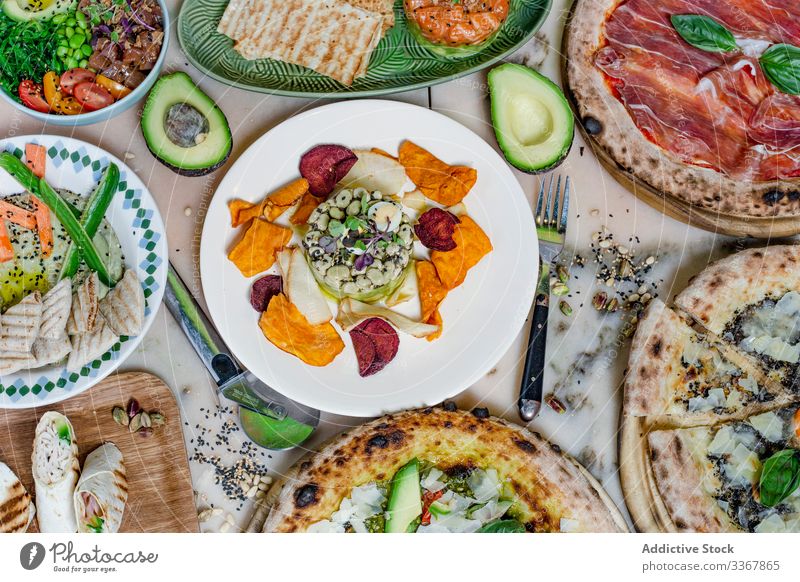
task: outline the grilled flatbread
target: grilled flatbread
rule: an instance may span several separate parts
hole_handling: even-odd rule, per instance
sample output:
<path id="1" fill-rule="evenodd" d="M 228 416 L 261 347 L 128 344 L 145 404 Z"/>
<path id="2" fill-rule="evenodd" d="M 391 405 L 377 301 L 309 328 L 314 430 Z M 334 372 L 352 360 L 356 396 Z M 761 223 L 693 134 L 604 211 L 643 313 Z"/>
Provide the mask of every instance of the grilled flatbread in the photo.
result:
<path id="1" fill-rule="evenodd" d="M 85 460 L 82 473 L 74 494 L 75 512 L 79 533 L 115 533 L 119 531 L 128 495 L 128 487 L 122 453 L 113 443 L 105 443 L 90 453 Z"/>
<path id="2" fill-rule="evenodd" d="M 85 365 L 93 361 L 101 356 L 110 349 L 116 343 L 119 338 L 106 322 L 102 315 L 98 315 L 93 332 L 79 335 L 71 336 L 72 347 L 67 364 L 67 371 L 78 371 Z"/>
<path id="3" fill-rule="evenodd" d="M 11 374 L 24 369 L 29 369 L 35 367 L 36 359 L 31 352 L 22 352 L 0 351 L 0 376 Z"/>
<path id="4" fill-rule="evenodd" d="M 24 486 L 10 468 L 4 463 L 0 461 L 0 533 L 22 533 L 26 532 L 35 515 L 35 508 L 30 496 Z"/>
<path id="5" fill-rule="evenodd" d="M 381 14 L 361 9 L 346 3 L 327 0 L 234 0 L 228 5 L 217 30 L 235 41 L 234 49 L 248 60 L 269 58 L 306 67 L 349 86 L 356 78 L 365 75 L 371 54 L 382 37 L 384 18 Z"/>
<path id="6" fill-rule="evenodd" d="M 626 380 L 624 409 L 628 415 L 646 417 L 650 423 L 678 426 L 694 426 L 757 413 L 790 401 L 792 397 L 785 393 L 780 385 L 771 383 L 766 373 L 709 334 L 696 331 L 660 300 L 655 299 L 649 305 L 637 328 L 633 341 Z"/>
<path id="7" fill-rule="evenodd" d="M 72 300 L 72 310 L 67 325 L 67 332 L 71 335 L 84 334 L 93 332 L 97 321 L 99 310 L 99 279 L 96 273 L 93 272 L 76 290 Z"/>
<path id="8" fill-rule="evenodd" d="M 342 531 L 383 531 L 382 521 L 387 501 L 386 485 L 401 468 L 416 459 L 419 464 L 420 487 L 424 500 L 431 493 L 444 491 L 438 502 L 448 504 L 450 512 L 442 517 L 422 514 L 420 531 L 476 531 L 479 525 L 510 514 L 529 531 L 592 531 L 615 532 L 627 530 L 624 520 L 602 488 L 578 463 L 537 434 L 486 414 L 484 409 L 470 413 L 437 407 L 403 412 L 379 418 L 334 439 L 317 453 L 312 453 L 295 465 L 270 495 L 276 499 L 265 525 L 266 532 Z"/>
<path id="9" fill-rule="evenodd" d="M 63 279 L 47 292 L 43 298 L 43 307 L 41 325 L 38 337 L 51 340 L 62 338 L 65 334 L 66 325 L 70 315 L 72 303 L 72 285 L 70 279 Z"/>
<path id="10" fill-rule="evenodd" d="M 35 359 L 35 363 L 32 367 L 38 368 L 62 361 L 71 352 L 71 342 L 69 336 L 64 334 L 59 338 L 55 339 L 39 338 L 34 342 L 32 349 L 32 354 Z"/>
<path id="11" fill-rule="evenodd" d="M 140 335 L 144 321 L 145 299 L 141 285 L 134 271 L 129 269 L 125 273 L 123 277 L 114 288 L 100 303 L 99 309 L 107 323 L 117 335 L 133 336 Z"/>
<path id="12" fill-rule="evenodd" d="M 395 25 L 394 6 L 393 0 L 348 0 L 347 3 L 354 7 L 371 12 L 376 13 L 383 17 L 382 33 L 384 34 Z"/>
<path id="13" fill-rule="evenodd" d="M 41 295 L 38 291 L 34 291 L 0 316 L 0 325 L 2 329 L 0 336 L 0 357 L 5 356 L 7 352 L 28 353 L 38 335 L 42 317 L 42 300 Z"/>

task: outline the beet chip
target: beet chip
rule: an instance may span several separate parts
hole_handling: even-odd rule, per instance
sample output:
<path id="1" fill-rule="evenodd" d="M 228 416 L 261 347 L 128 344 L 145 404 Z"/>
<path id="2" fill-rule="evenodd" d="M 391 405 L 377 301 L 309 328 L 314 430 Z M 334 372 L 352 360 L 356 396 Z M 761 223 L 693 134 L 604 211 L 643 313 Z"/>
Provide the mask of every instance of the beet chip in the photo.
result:
<path id="1" fill-rule="evenodd" d="M 360 376 L 365 377 L 370 375 L 375 372 L 370 372 L 371 367 L 375 361 L 376 355 L 375 343 L 366 334 L 361 331 L 355 329 L 350 331 L 350 336 L 356 353 L 359 369 Z"/>
<path id="2" fill-rule="evenodd" d="M 399 346 L 399 338 L 397 333 L 389 323 L 379 318 L 371 318 L 362 322 L 350 332 L 359 365 L 359 373 L 363 378 L 372 375 L 380 371 L 393 360 L 397 353 Z"/>
<path id="3" fill-rule="evenodd" d="M 251 289 L 250 302 L 253 308 L 259 312 L 267 311 L 266 310 L 272 297 L 282 292 L 282 278 L 278 275 L 267 275 L 255 281 Z"/>
<path id="4" fill-rule="evenodd" d="M 450 251 L 456 248 L 456 243 L 453 238 L 455 225 L 461 221 L 453 214 L 439 208 L 432 208 L 421 214 L 415 227 L 415 232 L 421 243 L 426 247 L 432 250 L 443 251 Z"/>
<path id="5" fill-rule="evenodd" d="M 332 192 L 336 184 L 344 178 L 356 162 L 358 158 L 351 150 L 341 145 L 325 144 L 316 146 L 305 153 L 301 158 L 299 168 L 301 176 L 308 181 L 311 194 L 318 197 L 326 196 Z"/>

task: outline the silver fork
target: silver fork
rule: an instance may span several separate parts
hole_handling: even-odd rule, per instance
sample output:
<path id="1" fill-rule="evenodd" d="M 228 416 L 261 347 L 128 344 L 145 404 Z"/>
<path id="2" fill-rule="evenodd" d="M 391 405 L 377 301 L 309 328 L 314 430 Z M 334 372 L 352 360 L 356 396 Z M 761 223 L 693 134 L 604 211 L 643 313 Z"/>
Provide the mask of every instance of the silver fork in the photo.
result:
<path id="1" fill-rule="evenodd" d="M 528 423 L 536 416 L 541 408 L 546 349 L 547 324 L 549 311 L 551 265 L 558 257 L 563 249 L 568 218 L 570 180 L 568 176 L 564 179 L 564 186 L 562 191 L 562 177 L 550 174 L 548 187 L 544 187 L 548 180 L 543 178 L 537 200 L 535 217 L 540 256 L 540 272 L 534 306 L 531 326 L 518 402 L 519 416 Z"/>

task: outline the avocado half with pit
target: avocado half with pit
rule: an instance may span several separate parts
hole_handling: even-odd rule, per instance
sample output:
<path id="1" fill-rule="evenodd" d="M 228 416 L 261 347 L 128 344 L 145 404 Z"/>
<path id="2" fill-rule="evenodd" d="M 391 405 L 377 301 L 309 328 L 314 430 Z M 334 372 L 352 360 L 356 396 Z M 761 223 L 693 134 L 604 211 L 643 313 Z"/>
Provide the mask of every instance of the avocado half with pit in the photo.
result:
<path id="1" fill-rule="evenodd" d="M 0 5 L 4 14 L 13 21 L 22 22 L 48 19 L 58 14 L 67 12 L 74 9 L 77 5 L 77 0 L 0 0 Z"/>
<path id="2" fill-rule="evenodd" d="M 186 176 L 202 176 L 214 171 L 224 164 L 232 151 L 232 134 L 225 115 L 212 99 L 199 89 L 186 73 L 178 72 L 161 77 L 154 85 L 148 97 L 142 113 L 141 124 L 143 135 L 150 151 L 161 163 L 177 173 Z"/>
<path id="3" fill-rule="evenodd" d="M 563 162 L 570 150 L 574 136 L 574 120 L 568 102 L 560 88 L 550 80 L 534 70 L 524 66 L 508 63 L 495 68 L 488 75 L 492 119 L 498 143 L 508 162 L 519 170 L 529 173 L 539 173 L 551 170 Z"/>

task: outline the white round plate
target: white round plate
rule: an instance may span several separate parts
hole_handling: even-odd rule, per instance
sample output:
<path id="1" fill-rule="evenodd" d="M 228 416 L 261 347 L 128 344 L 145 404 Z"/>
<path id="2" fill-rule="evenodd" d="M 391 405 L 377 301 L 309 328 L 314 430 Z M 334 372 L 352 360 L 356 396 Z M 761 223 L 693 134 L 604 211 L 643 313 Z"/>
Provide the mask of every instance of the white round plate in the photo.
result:
<path id="1" fill-rule="evenodd" d="M 47 150 L 46 180 L 52 187 L 65 189 L 87 196 L 97 184 L 105 167 L 112 161 L 120 168 L 120 186 L 106 215 L 120 242 L 127 267 L 135 270 L 144 291 L 146 303 L 144 328 L 139 336 L 128 338 L 124 337 L 99 359 L 85 366 L 79 372 L 67 372 L 63 365 L 47 367 L 0 376 L 0 408 L 26 408 L 55 403 L 87 390 L 118 368 L 137 347 L 152 323 L 162 299 L 166 280 L 168 249 L 163 222 L 154 199 L 146 187 L 126 164 L 98 147 L 72 138 L 42 135 L 38 136 L 23 136 L 0 140 L 0 151 L 10 151 L 22 155 L 26 144 L 33 143 L 44 146 Z M 0 170 L 0 197 L 23 191 L 20 185 L 4 171 Z"/>
<path id="2" fill-rule="evenodd" d="M 440 402 L 466 389 L 493 368 L 520 331 L 532 303 L 538 268 L 538 246 L 532 213 L 521 188 L 505 161 L 481 138 L 455 121 L 428 109 L 392 101 L 366 100 L 327 105 L 291 118 L 262 136 L 234 164 L 216 191 L 206 215 L 201 244 L 201 275 L 204 294 L 214 323 L 235 356 L 260 379 L 284 395 L 310 407 L 339 414 L 365 417 Z M 298 165 L 301 155 L 315 145 L 326 143 L 342 144 L 353 149 L 380 148 L 395 155 L 400 144 L 408 138 L 446 162 L 471 166 L 477 170 L 478 181 L 464 201 L 469 215 L 484 229 L 495 249 L 468 273 L 466 281 L 447 296 L 440 311 L 445 324 L 442 337 L 432 342 L 400 333 L 400 346 L 396 358 L 377 375 L 360 378 L 351 339 L 336 326 L 347 347 L 327 367 L 313 367 L 272 345 L 262 334 L 257 324 L 259 317 L 249 303 L 250 286 L 259 277 L 245 278 L 225 256 L 242 232 L 231 227 L 227 203 L 234 198 L 257 202 L 277 187 L 299 177 Z"/>

